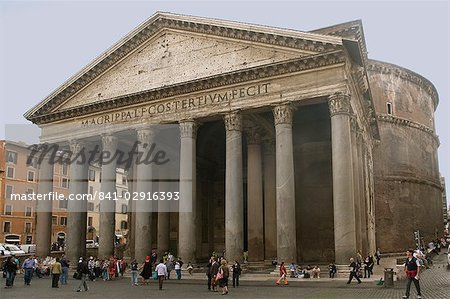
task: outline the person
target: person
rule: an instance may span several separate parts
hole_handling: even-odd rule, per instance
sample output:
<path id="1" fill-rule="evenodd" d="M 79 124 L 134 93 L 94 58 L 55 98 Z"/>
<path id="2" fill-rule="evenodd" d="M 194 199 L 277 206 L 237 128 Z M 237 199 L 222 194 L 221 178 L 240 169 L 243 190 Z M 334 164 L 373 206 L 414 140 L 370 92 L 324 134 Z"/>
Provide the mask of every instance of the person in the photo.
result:
<path id="1" fill-rule="evenodd" d="M 153 251 L 151 255 L 151 262 L 153 267 L 156 266 L 157 262 L 158 262 L 157 257 L 157 252 L 155 251 Z"/>
<path id="2" fill-rule="evenodd" d="M 33 256 L 26 258 L 22 265 L 22 267 L 24 270 L 24 284 L 26 285 L 30 285 L 32 277 L 34 271 L 36 266 L 35 257 Z"/>
<path id="3" fill-rule="evenodd" d="M 378 266 L 381 258 L 381 253 L 380 248 L 377 248 L 377 250 L 375 254 L 375 257 L 376 259 L 377 264 Z"/>
<path id="4" fill-rule="evenodd" d="M 370 275 L 373 275 L 374 259 L 372 254 L 370 252 L 368 257 L 369 263 L 369 269 Z"/>
<path id="5" fill-rule="evenodd" d="M 192 276 L 193 267 L 190 261 L 189 261 L 186 270 L 187 268 L 187 270 L 190 276 L 191 275 Z"/>
<path id="6" fill-rule="evenodd" d="M 350 274 L 349 279 L 347 283 L 348 284 L 350 284 L 353 278 L 357 278 L 356 279 L 360 285 L 361 281 L 357 274 L 358 270 L 358 268 L 357 264 L 353 258 L 350 258 L 350 266 L 349 264 L 350 270 Z"/>
<path id="7" fill-rule="evenodd" d="M 159 290 L 162 290 L 163 285 L 163 281 L 168 274 L 167 271 L 167 266 L 163 263 L 163 259 L 160 259 L 159 264 L 157 265 L 155 270 L 156 270 L 158 276 L 158 280 Z"/>
<path id="8" fill-rule="evenodd" d="M 88 291 L 87 279 L 89 272 L 88 265 L 86 261 L 85 261 L 81 256 L 76 270 L 78 274 L 81 279 L 77 289 L 77 292 L 81 292 L 81 289 L 83 286 L 84 290 L 84 291 Z"/>
<path id="9" fill-rule="evenodd" d="M 297 276 L 297 272 L 296 270 L 297 266 L 293 261 L 289 266 L 290 271 L 291 275 L 290 276 L 291 278 L 295 278 Z"/>
<path id="10" fill-rule="evenodd" d="M 94 272 L 95 262 L 93 256 L 90 256 L 88 263 L 88 266 L 89 272 L 88 276 L 91 281 L 95 281 L 95 276 Z"/>
<path id="11" fill-rule="evenodd" d="M 13 287 L 15 277 L 18 267 L 15 261 L 15 258 L 10 256 L 9 258 L 8 256 L 3 265 L 3 269 L 2 269 L 6 274 L 6 284 L 5 288 L 9 288 Z"/>
<path id="12" fill-rule="evenodd" d="M 280 283 L 284 278 L 284 285 L 288 285 L 287 278 L 287 274 L 285 265 L 283 260 L 280 266 L 280 277 L 275 284 L 280 285 Z"/>
<path id="13" fill-rule="evenodd" d="M 320 278 L 320 269 L 316 264 L 312 270 L 312 278 Z"/>
<path id="14" fill-rule="evenodd" d="M 52 288 L 59 288 L 58 284 L 62 270 L 62 266 L 59 258 L 56 258 L 56 261 L 51 265 L 52 283 Z"/>
<path id="15" fill-rule="evenodd" d="M 211 289 L 211 284 L 212 280 L 211 277 L 212 279 L 211 272 L 211 267 L 213 258 L 212 256 L 209 260 L 207 265 L 206 266 L 207 285 L 209 292 Z"/>
<path id="16" fill-rule="evenodd" d="M 181 278 L 181 265 L 180 260 L 177 259 L 175 263 L 175 270 L 177 277 L 178 280 L 182 279 Z"/>
<path id="17" fill-rule="evenodd" d="M 148 284 L 148 280 L 152 277 L 152 265 L 150 260 L 150 256 L 146 256 L 146 258 L 144 263 L 141 267 L 142 269 L 142 273 L 141 271 L 140 275 L 143 279 L 145 284 Z"/>
<path id="18" fill-rule="evenodd" d="M 337 268 L 335 264 L 333 263 L 332 262 L 329 266 L 329 278 L 334 278 L 334 277 L 337 272 Z"/>
<path id="19" fill-rule="evenodd" d="M 221 260 L 221 265 L 219 269 L 218 276 L 217 276 L 219 279 L 219 287 L 223 288 L 222 289 L 222 295 L 224 295 L 228 294 L 228 286 L 229 270 L 227 265 L 227 261 L 224 259 Z"/>
<path id="20" fill-rule="evenodd" d="M 233 273 L 232 276 L 233 288 L 238 287 L 239 287 L 239 278 L 241 274 L 241 267 L 238 261 L 235 261 L 233 265 L 232 266 Z"/>
<path id="21" fill-rule="evenodd" d="M 65 255 L 62 255 L 62 258 L 60 259 L 61 269 L 60 281 L 61 285 L 67 285 L 68 276 L 69 266 L 69 262 Z"/>
<path id="22" fill-rule="evenodd" d="M 213 256 L 212 260 L 211 271 L 210 275 L 212 280 L 211 285 L 213 292 L 217 292 L 217 276 L 219 269 L 219 265 L 215 258 Z"/>
<path id="23" fill-rule="evenodd" d="M 413 282 L 415 286 L 417 293 L 417 298 L 422 298 L 419 280 L 420 268 L 420 263 L 417 258 L 413 256 L 413 250 L 409 248 L 406 252 L 405 268 L 404 269 L 406 274 L 407 280 L 406 292 L 404 296 L 401 298 L 409 298 L 410 292 L 411 283 Z"/>
<path id="24" fill-rule="evenodd" d="M 172 261 L 170 260 L 172 259 L 168 259 L 166 263 L 167 270 L 168 272 L 167 279 L 170 279 L 170 274 L 173 269 L 174 269 L 174 265 Z"/>
<path id="25" fill-rule="evenodd" d="M 137 286 L 138 284 L 138 264 L 135 258 L 131 263 L 130 265 L 131 269 L 131 282 L 132 286 Z"/>
<path id="26" fill-rule="evenodd" d="M 104 259 L 102 263 L 102 277 L 104 281 L 110 280 L 109 279 L 109 261 L 108 259 Z"/>

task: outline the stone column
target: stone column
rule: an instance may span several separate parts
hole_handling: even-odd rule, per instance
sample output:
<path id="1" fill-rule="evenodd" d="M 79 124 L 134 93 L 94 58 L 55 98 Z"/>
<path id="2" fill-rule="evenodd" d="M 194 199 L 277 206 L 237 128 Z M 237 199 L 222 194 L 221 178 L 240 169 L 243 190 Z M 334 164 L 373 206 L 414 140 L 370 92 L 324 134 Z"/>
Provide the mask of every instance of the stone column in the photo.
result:
<path id="1" fill-rule="evenodd" d="M 99 223 L 100 233 L 98 255 L 99 258 L 108 258 L 114 255 L 115 229 L 115 207 L 116 203 L 113 199 L 116 191 L 116 166 L 117 162 L 115 159 L 111 159 L 117 151 L 118 138 L 110 134 L 106 134 L 102 136 L 102 149 L 105 154 L 102 158 L 101 173 L 102 173 L 101 190 L 105 196 L 104 200 L 100 202 L 100 225 Z"/>
<path id="2" fill-rule="evenodd" d="M 191 120 L 180 122 L 180 135 L 181 139 L 180 150 L 180 190 L 179 213 L 179 232 L 178 255 L 184 260 L 194 262 L 196 258 L 196 207 L 197 209 L 196 200 L 196 134 L 197 126 L 195 122 Z"/>
<path id="3" fill-rule="evenodd" d="M 263 163 L 264 191 L 264 234 L 265 260 L 272 260 L 277 257 L 277 223 L 276 200 L 276 176 L 274 175 L 276 172 L 275 146 L 273 141 L 267 143 L 264 149 Z"/>
<path id="4" fill-rule="evenodd" d="M 158 256 L 162 256 L 165 252 L 169 250 L 170 232 L 170 213 L 168 212 L 160 212 L 158 213 L 157 236 L 157 248 Z M 165 189 L 161 189 L 159 190 L 163 190 Z"/>
<path id="5" fill-rule="evenodd" d="M 75 268 L 79 257 L 86 256 L 86 242 L 87 220 L 87 200 L 68 200 L 68 212 L 67 235 L 65 252 L 71 262 L 71 266 Z M 87 194 L 88 190 L 88 166 L 85 155 L 86 151 L 86 144 L 80 141 L 72 140 L 70 143 L 70 149 L 72 154 L 71 158 L 72 162 L 70 165 L 70 172 L 69 193 L 73 195 L 82 194 Z M 79 157 L 74 161 L 75 156 Z"/>
<path id="6" fill-rule="evenodd" d="M 152 246 L 151 223 L 152 216 L 151 212 L 152 201 L 141 200 L 136 201 L 135 224 L 135 257 L 138 262 L 143 262 L 146 256 L 151 254 Z M 140 164 L 135 165 L 136 169 L 136 192 L 143 192 L 147 193 L 152 191 L 152 164 L 138 163 Z M 141 155 L 142 152 L 142 157 L 146 157 L 153 142 L 156 133 L 150 128 L 142 128 L 137 130 L 137 138 L 139 143 L 138 150 Z"/>
<path id="7" fill-rule="evenodd" d="M 242 124 L 241 115 L 237 112 L 233 112 L 225 115 L 224 119 L 226 132 L 226 160 L 225 183 L 225 253 L 227 260 L 231 262 L 235 260 L 242 261 L 243 257 L 243 245 L 244 241 L 243 234 L 243 179 L 242 144 Z"/>
<path id="8" fill-rule="evenodd" d="M 248 257 L 249 261 L 264 261 L 264 231 L 263 196 L 262 171 L 261 141 L 259 134 L 256 130 L 252 130 L 247 134 L 248 152 L 247 181 L 247 194 L 248 236 Z"/>
<path id="9" fill-rule="evenodd" d="M 337 93 L 330 96 L 329 103 L 331 122 L 332 156 L 333 186 L 334 233 L 335 237 L 335 262 L 338 264 L 347 264 L 350 257 L 354 257 L 357 249 L 356 241 L 355 210 L 353 189 L 354 187 L 352 161 L 352 151 L 350 131 L 350 96 L 342 93 Z"/>
<path id="10" fill-rule="evenodd" d="M 362 225 L 361 200 L 359 190 L 359 183 L 360 175 L 358 167 L 359 167 L 359 160 L 357 146 L 357 140 L 356 132 L 357 134 L 358 125 L 356 115 L 352 115 L 350 118 L 351 137 L 350 141 L 351 141 L 352 168 L 353 172 L 353 191 L 355 211 L 355 217 L 356 237 L 356 250 L 362 254 L 362 238 L 361 233 Z"/>
<path id="11" fill-rule="evenodd" d="M 38 200 L 36 203 L 36 255 L 40 257 L 45 257 L 50 255 L 51 249 L 52 221 L 52 207 L 53 201 L 49 199 L 50 200 Z M 47 153 L 39 166 L 39 173 L 38 194 L 50 194 L 53 190 L 53 177 L 54 165 L 50 163 L 49 156 Z"/>
<path id="12" fill-rule="evenodd" d="M 293 119 L 293 107 L 289 104 L 283 104 L 273 108 L 274 119 L 276 134 L 276 184 L 277 240 L 277 249 L 278 261 L 288 263 L 297 260 L 296 231 L 295 189 L 294 172 L 293 147 L 292 127 Z"/>
<path id="13" fill-rule="evenodd" d="M 369 253 L 369 245 L 367 228 L 368 214 L 368 207 L 366 203 L 366 199 L 364 189 L 364 170 L 363 165 L 364 161 L 362 145 L 363 141 L 363 131 L 359 128 L 357 128 L 356 136 L 357 150 L 357 155 L 358 159 L 357 163 L 358 175 L 358 188 L 360 203 L 361 226 L 360 228 L 362 247 L 362 251 L 363 257 Z"/>

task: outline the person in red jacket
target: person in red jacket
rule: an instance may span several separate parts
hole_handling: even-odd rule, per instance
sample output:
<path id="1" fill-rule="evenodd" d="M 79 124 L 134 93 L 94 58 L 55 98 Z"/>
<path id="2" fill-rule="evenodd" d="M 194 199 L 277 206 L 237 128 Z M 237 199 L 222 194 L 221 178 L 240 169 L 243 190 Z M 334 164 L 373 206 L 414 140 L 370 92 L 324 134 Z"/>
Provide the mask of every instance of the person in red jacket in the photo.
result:
<path id="1" fill-rule="evenodd" d="M 284 264 L 284 262 L 282 262 L 280 266 L 280 277 L 275 284 L 280 285 L 280 283 L 284 278 L 284 285 L 288 285 L 287 278 L 287 273 L 286 268 Z"/>

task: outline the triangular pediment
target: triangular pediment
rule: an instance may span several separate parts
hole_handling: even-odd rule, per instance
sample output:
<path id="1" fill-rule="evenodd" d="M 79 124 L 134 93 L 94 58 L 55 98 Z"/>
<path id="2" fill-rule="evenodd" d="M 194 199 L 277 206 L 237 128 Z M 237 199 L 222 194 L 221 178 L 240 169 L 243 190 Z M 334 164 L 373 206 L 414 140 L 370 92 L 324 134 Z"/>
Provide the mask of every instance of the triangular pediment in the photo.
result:
<path id="1" fill-rule="evenodd" d="M 66 101 L 54 111 L 66 109 L 93 103 L 104 100 L 175 84 L 258 66 L 295 58 L 311 55 L 311 52 L 287 49 L 247 42 L 221 38 L 212 36 L 195 34 L 189 32 L 169 30 L 163 30 L 161 33 L 151 39 L 94 80 L 88 85 Z"/>
<path id="2" fill-rule="evenodd" d="M 200 79 L 291 59 L 335 51 L 342 47 L 342 38 L 319 34 L 218 20 L 163 13 L 157 13 L 138 27 L 63 84 L 45 99 L 25 114 L 26 118 L 38 124 L 43 116 L 124 96 L 175 84 Z"/>

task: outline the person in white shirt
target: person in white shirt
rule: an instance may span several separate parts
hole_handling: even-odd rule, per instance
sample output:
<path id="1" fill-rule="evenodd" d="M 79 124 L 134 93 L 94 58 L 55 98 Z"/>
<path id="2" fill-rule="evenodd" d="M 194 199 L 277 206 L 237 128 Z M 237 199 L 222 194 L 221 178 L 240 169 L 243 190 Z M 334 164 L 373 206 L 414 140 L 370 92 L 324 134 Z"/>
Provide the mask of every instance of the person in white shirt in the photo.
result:
<path id="1" fill-rule="evenodd" d="M 156 270 L 158 276 L 159 290 L 162 290 L 163 282 L 163 281 L 168 274 L 167 272 L 167 268 L 165 264 L 163 263 L 163 259 L 160 259 L 159 264 L 157 265 L 155 270 Z"/>

